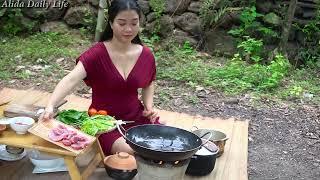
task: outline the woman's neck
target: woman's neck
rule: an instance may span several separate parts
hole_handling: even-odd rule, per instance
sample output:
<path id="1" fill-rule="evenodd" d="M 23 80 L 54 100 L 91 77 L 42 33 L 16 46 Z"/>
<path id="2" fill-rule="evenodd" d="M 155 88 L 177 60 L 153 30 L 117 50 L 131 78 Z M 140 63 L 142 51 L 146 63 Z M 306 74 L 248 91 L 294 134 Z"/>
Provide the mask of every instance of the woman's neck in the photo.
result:
<path id="1" fill-rule="evenodd" d="M 130 48 L 131 44 L 132 46 L 131 42 L 129 43 L 125 43 L 119 42 L 116 38 L 112 38 L 110 41 L 110 45 L 112 46 L 112 49 L 117 49 L 117 51 L 127 52 Z"/>

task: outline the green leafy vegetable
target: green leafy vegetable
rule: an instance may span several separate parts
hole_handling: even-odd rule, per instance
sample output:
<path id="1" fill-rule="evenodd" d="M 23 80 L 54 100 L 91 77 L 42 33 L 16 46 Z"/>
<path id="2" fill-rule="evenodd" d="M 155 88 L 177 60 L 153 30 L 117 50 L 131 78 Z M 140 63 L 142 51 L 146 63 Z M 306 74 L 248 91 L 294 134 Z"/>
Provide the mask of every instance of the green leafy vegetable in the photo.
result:
<path id="1" fill-rule="evenodd" d="M 77 127 L 81 127 L 82 124 L 85 119 L 89 117 L 86 111 L 79 111 L 71 109 L 72 110 L 64 110 L 59 113 L 57 119 L 62 122 L 66 124 L 71 125 Z"/>
<path id="2" fill-rule="evenodd" d="M 84 132 L 90 135 L 95 135 L 98 133 L 102 133 L 107 131 L 115 127 L 115 123 L 116 119 L 114 117 L 106 115 L 98 115 L 92 116 L 90 117 L 86 111 L 79 111 L 71 109 L 72 110 L 65 110 L 60 112 L 57 119 L 62 122 L 69 125 L 79 128 Z"/>

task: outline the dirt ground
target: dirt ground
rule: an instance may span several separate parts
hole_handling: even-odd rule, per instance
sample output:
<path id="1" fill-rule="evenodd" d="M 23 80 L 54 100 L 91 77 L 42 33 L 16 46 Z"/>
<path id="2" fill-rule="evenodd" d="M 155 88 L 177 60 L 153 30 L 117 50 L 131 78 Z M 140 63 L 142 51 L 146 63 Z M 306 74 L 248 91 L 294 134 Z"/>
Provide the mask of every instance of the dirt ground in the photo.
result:
<path id="1" fill-rule="evenodd" d="M 256 180 L 271 180 L 275 179 L 288 180 L 300 180 L 304 179 L 309 180 L 316 180 L 320 179 L 320 106 L 301 103 L 284 102 L 280 104 L 268 99 L 262 99 L 258 103 L 254 103 L 253 98 L 248 95 L 236 97 L 227 97 L 216 91 L 200 87 L 194 88 L 187 87 L 181 83 L 158 80 L 155 98 L 155 104 L 156 108 L 211 117 L 234 117 L 240 119 L 246 119 L 250 120 L 249 131 L 249 164 L 248 169 L 249 175 L 249 179 Z M 56 79 L 41 79 L 44 77 L 36 79 L 20 80 L 0 81 L 0 87 L 11 87 L 20 89 L 24 89 L 32 87 L 36 89 L 52 92 L 58 80 Z M 75 93 L 83 97 L 90 98 L 90 89 L 82 83 L 77 89 Z M 67 63 L 70 67 L 74 65 L 74 62 Z"/>

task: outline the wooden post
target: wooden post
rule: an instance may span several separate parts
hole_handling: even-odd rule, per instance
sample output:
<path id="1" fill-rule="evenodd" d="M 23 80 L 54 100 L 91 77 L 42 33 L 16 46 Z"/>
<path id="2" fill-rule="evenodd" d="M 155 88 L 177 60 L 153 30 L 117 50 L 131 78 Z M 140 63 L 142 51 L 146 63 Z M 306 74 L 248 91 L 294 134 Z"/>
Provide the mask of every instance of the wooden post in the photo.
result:
<path id="1" fill-rule="evenodd" d="M 294 16 L 295 11 L 297 3 L 297 0 L 290 0 L 289 8 L 288 9 L 284 24 L 281 38 L 279 46 L 281 52 L 284 56 L 286 53 L 285 48 L 288 41 L 290 31 L 292 23 Z"/>
<path id="2" fill-rule="evenodd" d="M 108 8 L 110 4 L 109 0 L 100 0 L 99 2 L 99 6 L 97 22 L 95 34 L 95 41 L 99 41 L 106 25 L 104 9 L 107 9 Z"/>

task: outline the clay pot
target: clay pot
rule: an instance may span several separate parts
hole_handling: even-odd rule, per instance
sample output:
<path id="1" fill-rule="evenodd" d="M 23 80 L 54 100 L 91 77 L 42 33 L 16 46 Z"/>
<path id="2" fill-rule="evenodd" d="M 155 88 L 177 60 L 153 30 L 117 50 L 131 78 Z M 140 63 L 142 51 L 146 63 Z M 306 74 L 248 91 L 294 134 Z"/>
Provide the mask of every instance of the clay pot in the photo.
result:
<path id="1" fill-rule="evenodd" d="M 137 166 L 135 158 L 131 155 L 125 152 L 119 152 L 115 154 L 108 156 L 104 159 L 104 163 L 107 174 L 111 177 L 117 180 L 129 180 L 134 178 L 134 177 L 137 173 Z"/>

